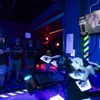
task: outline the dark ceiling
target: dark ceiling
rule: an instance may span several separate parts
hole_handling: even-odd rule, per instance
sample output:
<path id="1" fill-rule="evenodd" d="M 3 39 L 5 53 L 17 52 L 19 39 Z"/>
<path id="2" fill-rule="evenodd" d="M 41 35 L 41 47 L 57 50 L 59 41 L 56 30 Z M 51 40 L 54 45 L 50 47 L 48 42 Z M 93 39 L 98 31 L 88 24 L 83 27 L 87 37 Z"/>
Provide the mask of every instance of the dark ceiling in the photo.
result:
<path id="1" fill-rule="evenodd" d="M 29 23 L 40 14 L 45 10 L 51 5 L 55 2 L 57 1 L 55 0 L 0 0 L 0 19 L 2 20 L 6 20 L 8 21 L 15 22 L 24 24 L 28 24 Z"/>

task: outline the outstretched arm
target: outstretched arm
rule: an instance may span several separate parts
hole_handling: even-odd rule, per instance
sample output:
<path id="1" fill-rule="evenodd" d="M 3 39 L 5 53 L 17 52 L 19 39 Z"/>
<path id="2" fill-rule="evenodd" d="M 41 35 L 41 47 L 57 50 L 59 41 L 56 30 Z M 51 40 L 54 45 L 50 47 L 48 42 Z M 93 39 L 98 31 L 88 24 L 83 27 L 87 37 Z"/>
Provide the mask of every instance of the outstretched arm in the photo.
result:
<path id="1" fill-rule="evenodd" d="M 88 61 L 90 65 L 91 64 L 94 65 L 100 68 L 100 65 L 99 65 L 96 63 Z"/>
<path id="2" fill-rule="evenodd" d="M 90 72 L 88 68 L 85 67 L 80 65 L 79 69 L 82 71 L 84 71 L 84 76 L 82 80 L 85 81 L 88 79 L 89 73 Z"/>
<path id="3" fill-rule="evenodd" d="M 52 59 L 57 58 L 58 58 L 62 55 L 56 55 L 51 57 Z"/>

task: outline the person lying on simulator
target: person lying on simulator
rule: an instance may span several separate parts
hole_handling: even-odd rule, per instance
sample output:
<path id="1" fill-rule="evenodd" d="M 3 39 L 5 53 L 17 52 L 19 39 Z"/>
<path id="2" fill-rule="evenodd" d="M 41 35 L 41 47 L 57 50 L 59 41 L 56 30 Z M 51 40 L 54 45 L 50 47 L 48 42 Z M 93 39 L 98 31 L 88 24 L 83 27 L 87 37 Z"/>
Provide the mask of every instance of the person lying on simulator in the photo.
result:
<path id="1" fill-rule="evenodd" d="M 73 62 L 75 62 L 80 65 L 86 67 L 90 70 L 90 74 L 94 75 L 96 78 L 95 72 L 99 72 L 100 68 L 100 65 L 98 64 L 87 60 L 79 57 L 76 57 L 72 58 L 74 57 L 70 57 L 69 56 L 68 61 Z M 62 59 L 59 63 L 58 60 L 59 58 L 60 60 L 61 55 L 56 55 L 51 57 L 47 56 L 46 55 L 46 59 L 44 61 L 48 62 L 46 63 L 51 63 L 53 65 L 57 67 L 57 69 L 61 70 L 65 70 L 66 69 L 67 71 L 66 66 L 62 65 L 64 66 L 61 66 L 63 62 Z M 67 64 L 69 63 L 67 62 L 66 62 Z M 64 57 L 63 60 L 65 59 Z M 59 68 L 58 66 L 59 64 Z"/>
<path id="2" fill-rule="evenodd" d="M 45 60 L 44 58 L 44 62 L 46 60 L 47 63 L 50 63 L 57 67 L 57 70 L 60 71 L 65 71 L 66 73 L 68 83 L 67 86 L 68 96 L 68 100 L 76 100 L 74 99 L 81 100 L 90 100 L 89 96 L 87 94 L 89 89 L 91 89 L 91 85 L 89 81 L 88 77 L 90 74 L 90 73 L 95 76 L 95 69 L 99 69 L 100 68 L 98 64 L 88 61 L 79 57 L 75 57 L 73 58 L 65 56 L 57 55 L 56 56 L 50 57 L 49 56 L 49 61 L 47 61 L 47 57 Z M 82 89 L 85 91 L 82 91 L 78 86 L 78 85 L 83 88 L 87 86 L 85 85 L 88 85 L 89 88 L 85 89 L 87 90 Z M 79 81 L 79 83 L 77 86 L 76 82 Z M 90 84 L 87 84 L 88 82 Z M 52 60 L 55 59 L 57 60 Z M 73 93 L 73 97 L 72 95 Z"/>
<path id="3" fill-rule="evenodd" d="M 80 65 L 81 65 L 88 68 L 90 70 L 90 74 L 96 77 L 96 76 L 95 72 L 99 72 L 100 68 L 100 65 L 96 63 L 89 61 L 85 59 L 83 59 L 79 57 L 74 57 L 76 58 L 70 58 L 71 60 L 79 64 Z"/>

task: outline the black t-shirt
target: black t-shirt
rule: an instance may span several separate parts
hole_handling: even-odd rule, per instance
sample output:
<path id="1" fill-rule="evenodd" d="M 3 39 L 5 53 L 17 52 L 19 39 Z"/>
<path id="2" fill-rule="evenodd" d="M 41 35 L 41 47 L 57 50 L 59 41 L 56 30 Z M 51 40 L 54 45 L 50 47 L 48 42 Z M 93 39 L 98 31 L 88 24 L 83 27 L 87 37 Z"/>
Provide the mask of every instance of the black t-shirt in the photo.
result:
<path id="1" fill-rule="evenodd" d="M 26 56 L 25 54 L 26 58 L 34 58 L 34 52 L 35 50 L 33 45 L 31 46 L 27 45 L 25 49 Z"/>
<path id="2" fill-rule="evenodd" d="M 23 51 L 23 49 L 22 45 L 18 45 L 14 44 L 13 46 L 12 44 L 11 51 L 12 51 L 10 55 L 11 59 L 16 60 L 23 58 L 22 57 L 22 53 L 15 52 L 15 50 L 20 51 L 22 49 Z"/>
<path id="3" fill-rule="evenodd" d="M 2 65 L 6 64 L 6 57 L 8 57 L 4 54 L 6 54 L 5 52 L 2 56 L 2 54 L 0 54 L 0 65 Z M 9 46 L 5 43 L 1 43 L 3 44 L 0 44 L 0 49 L 4 50 L 5 51 L 8 47 Z"/>

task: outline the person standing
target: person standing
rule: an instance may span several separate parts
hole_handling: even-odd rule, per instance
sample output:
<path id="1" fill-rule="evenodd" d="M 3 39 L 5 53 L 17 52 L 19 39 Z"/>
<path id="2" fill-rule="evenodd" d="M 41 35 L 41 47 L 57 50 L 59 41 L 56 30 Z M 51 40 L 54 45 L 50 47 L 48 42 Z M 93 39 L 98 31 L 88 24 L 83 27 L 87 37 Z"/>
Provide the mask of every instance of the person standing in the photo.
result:
<path id="1" fill-rule="evenodd" d="M 45 67 L 47 72 L 50 72 L 50 69 L 51 63 L 45 63 Z M 49 50 L 46 51 L 46 56 L 52 57 L 51 56 L 51 51 Z"/>
<path id="2" fill-rule="evenodd" d="M 30 39 L 28 42 L 28 44 L 25 49 L 25 60 L 26 66 L 29 70 L 30 67 L 32 69 L 30 70 L 32 74 L 35 70 L 33 69 L 35 69 L 34 65 L 35 66 L 34 56 L 35 56 L 34 52 L 35 54 L 34 44 L 33 46 L 33 41 Z"/>
<path id="3" fill-rule="evenodd" d="M 39 39 L 36 43 L 35 54 L 35 66 L 37 66 L 38 64 L 39 68 L 38 71 L 36 67 L 36 70 L 38 72 L 42 71 L 41 70 L 41 63 L 40 58 L 42 53 L 42 49 L 40 44 L 40 40 Z"/>
<path id="4" fill-rule="evenodd" d="M 20 38 L 15 38 L 15 44 L 12 45 L 11 50 L 13 52 L 10 53 L 9 62 L 8 75 L 7 80 L 7 84 L 9 84 L 11 73 L 14 67 L 16 67 L 16 83 L 18 83 L 19 85 L 20 81 L 19 77 L 22 63 L 22 58 L 23 48 L 21 44 L 20 43 Z"/>
<path id="5" fill-rule="evenodd" d="M 0 90 L 4 89 L 4 83 L 5 75 L 7 71 L 6 62 L 6 56 L 7 58 L 6 53 L 7 53 L 11 50 L 10 49 L 6 43 L 3 43 L 3 37 L 1 33 L 0 36 Z"/>

